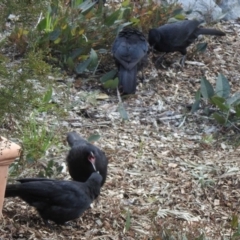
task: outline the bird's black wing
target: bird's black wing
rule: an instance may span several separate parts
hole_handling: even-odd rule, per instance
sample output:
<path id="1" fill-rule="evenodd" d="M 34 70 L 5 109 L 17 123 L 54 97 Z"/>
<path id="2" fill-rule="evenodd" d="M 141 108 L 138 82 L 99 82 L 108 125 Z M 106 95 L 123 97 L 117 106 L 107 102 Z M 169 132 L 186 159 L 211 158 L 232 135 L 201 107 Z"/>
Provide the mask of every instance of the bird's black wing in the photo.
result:
<path id="1" fill-rule="evenodd" d="M 164 39 L 164 41 L 173 47 L 177 48 L 179 47 L 183 47 L 184 45 L 188 45 L 195 40 L 197 36 L 195 33 L 200 23 L 199 21 L 195 20 L 185 20 L 183 21 L 178 21 L 180 22 L 166 24 L 158 28 L 161 34 L 161 40 Z"/>
<path id="2" fill-rule="evenodd" d="M 131 30 L 126 29 L 121 32 L 116 38 L 113 44 L 112 51 L 114 58 L 122 65 L 127 69 L 129 70 L 136 66 L 141 59 L 146 55 L 148 50 L 148 46 L 147 42 L 145 38 L 142 34 L 137 31 Z"/>
<path id="3" fill-rule="evenodd" d="M 20 178 L 22 179 L 17 179 L 15 180 L 21 183 L 31 182 L 36 181 L 40 181 L 38 182 L 43 181 L 57 181 L 55 179 L 43 178 Z"/>
<path id="4" fill-rule="evenodd" d="M 56 180 L 46 181 L 39 181 L 35 180 L 31 181 L 27 180 L 29 181 L 19 184 L 11 184 L 6 187 L 5 197 L 14 197 L 18 196 L 33 206 L 38 206 L 40 202 L 43 206 L 43 203 L 56 206 L 59 205 L 63 207 L 65 206 L 67 207 L 70 203 L 74 208 L 75 202 L 78 204 L 81 202 L 85 202 L 88 197 L 85 192 L 89 191 L 88 190 L 87 186 L 83 183 L 68 181 L 60 181 Z"/>
<path id="5" fill-rule="evenodd" d="M 140 68 L 142 59 L 144 59 L 147 54 L 148 48 L 148 44 L 143 34 L 137 30 L 129 28 L 125 28 L 119 33 L 114 42 L 112 48 L 113 57 L 115 58 L 115 61 L 118 68 L 119 87 L 122 94 L 134 94 L 136 90 L 137 80 L 136 78 L 139 65 Z"/>

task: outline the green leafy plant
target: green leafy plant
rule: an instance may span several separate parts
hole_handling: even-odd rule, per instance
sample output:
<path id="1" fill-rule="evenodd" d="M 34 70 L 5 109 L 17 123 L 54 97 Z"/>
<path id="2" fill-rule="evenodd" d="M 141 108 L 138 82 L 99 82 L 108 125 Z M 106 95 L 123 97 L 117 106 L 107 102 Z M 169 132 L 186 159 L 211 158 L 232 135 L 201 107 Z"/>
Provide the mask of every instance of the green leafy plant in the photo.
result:
<path id="1" fill-rule="evenodd" d="M 129 231 L 129 230 L 131 226 L 131 214 L 129 210 L 129 208 L 126 213 L 126 216 L 125 227 L 124 231 Z"/>
<path id="2" fill-rule="evenodd" d="M 237 215 L 233 215 L 231 221 L 231 235 L 230 239 L 232 240 L 236 240 L 240 238 L 240 225 L 238 221 L 238 217 Z"/>
<path id="3" fill-rule="evenodd" d="M 204 77 L 201 80 L 201 87 L 197 92 L 195 96 L 195 101 L 192 107 L 192 112 L 197 111 L 200 107 L 200 103 L 202 102 L 202 98 L 207 101 L 210 105 L 204 107 L 205 112 L 212 112 L 211 116 L 220 124 L 226 126 L 231 126 L 239 121 L 240 117 L 240 93 L 235 93 L 234 95 L 230 95 L 231 89 L 228 81 L 224 75 L 220 74 L 217 77 L 215 89 L 209 81 Z M 214 106 L 211 108 L 209 107 Z"/>
<path id="4" fill-rule="evenodd" d="M 17 73 L 13 74 L 12 72 L 5 71 L 3 67 L 1 73 L 5 73 L 0 78 L 1 83 L 0 94 L 0 124 L 7 124 L 9 128 L 10 128 L 14 127 L 14 123 L 16 119 L 24 119 L 25 113 L 26 111 L 31 109 L 32 106 L 31 103 L 39 94 L 34 91 L 34 87 L 32 82 L 28 81 L 26 73 Z M 13 123 L 12 127 L 9 124 Z"/>
<path id="5" fill-rule="evenodd" d="M 207 237 L 206 237 L 201 227 L 200 226 L 192 227 L 189 223 L 188 227 L 187 232 L 183 225 L 182 227 L 176 220 L 175 225 L 171 223 L 163 223 L 159 224 L 156 220 L 154 221 L 153 222 L 153 237 L 150 239 L 159 240 L 207 240 L 211 240 Z"/>
<path id="6" fill-rule="evenodd" d="M 95 3 L 89 0 L 84 2 L 78 1 L 74 1 L 70 8 L 62 10 L 58 5 L 52 5 L 49 9 L 44 19 L 38 24 L 37 29 L 41 34 L 39 41 L 39 48 L 47 47 L 53 58 L 58 59 L 58 64 L 63 67 L 67 67 L 68 70 L 75 71 L 78 73 L 82 73 L 85 71 L 92 71 L 98 66 L 98 58 L 97 54 L 93 48 L 97 48 L 99 41 L 104 41 L 103 34 L 100 34 L 103 12 L 100 8 L 94 8 Z"/>
<path id="7" fill-rule="evenodd" d="M 51 5 L 48 10 L 44 18 L 38 23 L 37 30 L 40 34 L 38 41 L 40 48 L 47 48 L 49 51 L 48 55 L 57 61 L 59 65 L 80 74 L 86 71 L 95 72 L 101 59 L 99 56 L 103 52 L 107 52 L 117 34 L 123 27 L 131 24 L 141 28 L 146 34 L 150 25 L 154 26 L 162 24 L 166 22 L 168 18 L 176 13 L 174 10 L 179 6 L 175 3 L 160 6 L 151 0 L 148 2 L 144 1 L 140 1 L 137 5 L 127 0 L 118 5 L 109 3 L 105 8 L 101 3 L 96 5 L 96 2 L 89 0 L 85 1 L 79 0 L 77 1 L 71 1 L 71 7 L 67 8 L 62 8 L 58 2 Z"/>
<path id="8" fill-rule="evenodd" d="M 214 180 L 209 178 L 208 174 L 203 172 L 203 171 L 198 172 L 200 173 L 193 173 L 193 175 L 197 180 L 198 178 L 198 182 L 201 187 L 201 188 L 210 187 L 214 186 L 215 184 Z"/>
<path id="9" fill-rule="evenodd" d="M 56 162 L 52 159 L 47 162 L 46 166 L 43 166 L 43 170 L 40 170 L 38 174 L 39 177 L 48 177 L 53 178 L 53 176 L 55 177 L 62 172 L 63 166 L 62 166 L 57 162 Z"/>
<path id="10" fill-rule="evenodd" d="M 32 168 L 37 162 L 37 161 L 46 155 L 46 151 L 52 146 L 57 145 L 59 136 L 57 133 L 59 131 L 55 128 L 42 123 L 42 122 L 37 121 L 38 112 L 33 112 L 25 123 L 21 125 L 19 123 L 18 127 L 19 135 L 19 139 L 21 139 L 21 145 L 22 151 L 19 159 L 11 164 L 9 168 L 9 174 L 13 177 L 19 176 L 19 174 L 27 168 L 31 166 Z M 51 159 L 45 165 L 41 164 L 42 168 L 39 172 L 38 175 L 42 177 L 51 177 L 61 172 L 63 167 Z"/>
<path id="11" fill-rule="evenodd" d="M 43 123 L 38 123 L 36 119 L 36 114 L 32 113 L 28 121 L 28 124 L 25 124 L 22 128 L 21 126 L 19 127 L 22 143 L 26 157 L 27 164 L 31 164 L 38 160 L 40 158 L 44 156 L 48 148 L 53 144 L 57 137 L 56 130 L 50 128 L 46 125 L 41 124 Z"/>

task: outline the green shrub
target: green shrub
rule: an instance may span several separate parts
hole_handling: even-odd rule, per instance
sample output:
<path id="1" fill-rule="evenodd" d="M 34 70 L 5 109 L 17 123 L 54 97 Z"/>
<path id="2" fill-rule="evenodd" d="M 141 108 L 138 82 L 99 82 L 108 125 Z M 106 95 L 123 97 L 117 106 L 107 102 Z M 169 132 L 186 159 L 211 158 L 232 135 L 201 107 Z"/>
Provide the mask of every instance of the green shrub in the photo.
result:
<path id="1" fill-rule="evenodd" d="M 211 84 L 204 76 L 201 80 L 201 87 L 197 92 L 195 97 L 195 101 L 192 107 L 192 112 L 196 111 L 200 108 L 200 104 L 202 101 L 202 99 L 205 99 L 209 105 L 204 106 L 204 112 L 212 112 L 211 116 L 220 124 L 226 126 L 230 127 L 239 122 L 240 118 L 240 93 L 235 93 L 234 95 L 230 95 L 231 88 L 228 81 L 224 75 L 219 74 L 216 81 L 216 85 L 215 90 Z"/>
<path id="2" fill-rule="evenodd" d="M 112 43 L 118 32 L 125 26 L 132 24 L 140 28 L 146 33 L 150 26 L 156 26 L 164 23 L 177 12 L 173 12 L 178 6 L 177 4 L 163 5 L 159 6 L 152 1 L 141 1 L 136 4 L 126 1 L 118 5 L 114 4 L 110 4 L 106 7 L 89 0 L 84 2 L 79 0 L 73 2 L 70 8 L 63 8 L 58 5 L 52 5 L 48 10 L 43 20 L 38 24 L 37 29 L 40 34 L 38 42 L 40 48 L 44 48 L 49 50 L 48 55 L 51 55 L 54 60 L 58 59 L 58 63 L 61 67 L 65 67 L 70 71 L 74 71 L 77 73 L 81 73 L 85 71 L 94 71 L 98 64 L 98 54 L 109 52 Z"/>

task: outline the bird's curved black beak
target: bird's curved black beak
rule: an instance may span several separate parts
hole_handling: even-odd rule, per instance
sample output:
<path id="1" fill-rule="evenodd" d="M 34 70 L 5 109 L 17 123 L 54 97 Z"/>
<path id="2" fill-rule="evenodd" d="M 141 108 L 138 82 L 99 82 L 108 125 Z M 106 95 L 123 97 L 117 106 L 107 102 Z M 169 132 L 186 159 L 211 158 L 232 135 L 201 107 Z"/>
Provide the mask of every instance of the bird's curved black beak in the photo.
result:
<path id="1" fill-rule="evenodd" d="M 89 162 L 91 163 L 95 172 L 98 170 L 96 170 L 95 161 L 96 159 L 94 154 L 92 153 L 94 152 L 90 152 L 89 156 L 88 157 Z"/>

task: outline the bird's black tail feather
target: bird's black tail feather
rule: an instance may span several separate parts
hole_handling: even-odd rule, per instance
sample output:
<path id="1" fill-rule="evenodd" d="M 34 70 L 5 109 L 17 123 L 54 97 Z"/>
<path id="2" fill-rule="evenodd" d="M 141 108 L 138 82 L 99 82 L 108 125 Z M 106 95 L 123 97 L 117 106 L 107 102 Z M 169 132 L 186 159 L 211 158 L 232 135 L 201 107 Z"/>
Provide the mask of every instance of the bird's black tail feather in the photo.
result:
<path id="1" fill-rule="evenodd" d="M 199 28 L 197 32 L 198 35 L 202 34 L 205 35 L 213 35 L 220 36 L 224 36 L 227 35 L 223 32 L 219 30 L 215 29 Z"/>
<path id="2" fill-rule="evenodd" d="M 69 132 L 67 135 L 67 141 L 70 147 L 73 147 L 74 144 L 81 141 L 86 142 L 86 140 L 85 140 L 79 136 L 79 134 L 75 132 Z"/>
<path id="3" fill-rule="evenodd" d="M 136 90 L 137 80 L 137 64 L 135 67 L 129 70 L 124 68 L 123 66 L 120 66 L 119 73 L 118 72 L 119 84 L 120 92 L 123 94 L 134 94 Z"/>
<path id="4" fill-rule="evenodd" d="M 5 198 L 10 197 L 15 197 L 19 196 L 21 190 L 20 190 L 18 185 L 21 185 L 19 184 L 10 184 L 12 185 L 7 185 L 5 193 Z"/>

